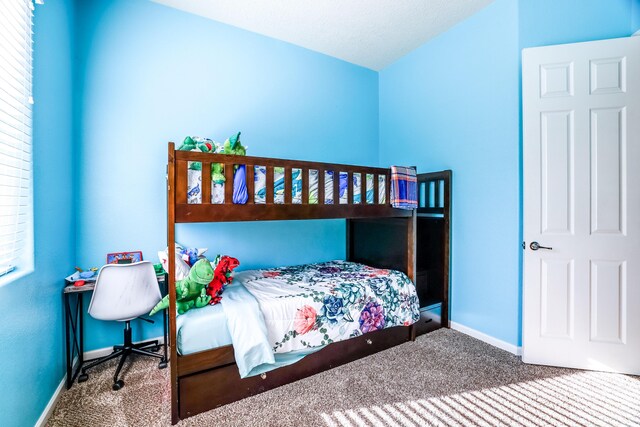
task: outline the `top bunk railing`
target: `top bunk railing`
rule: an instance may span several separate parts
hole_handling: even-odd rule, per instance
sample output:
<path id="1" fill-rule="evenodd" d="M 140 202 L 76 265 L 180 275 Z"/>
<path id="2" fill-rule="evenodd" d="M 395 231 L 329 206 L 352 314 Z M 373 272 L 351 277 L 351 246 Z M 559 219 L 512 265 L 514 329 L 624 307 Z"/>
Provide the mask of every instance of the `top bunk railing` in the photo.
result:
<path id="1" fill-rule="evenodd" d="M 441 217 L 446 214 L 445 209 L 449 205 L 451 178 L 451 170 L 428 173 L 418 175 L 418 203 L 417 216 L 426 216 Z"/>
<path id="2" fill-rule="evenodd" d="M 411 217 L 412 211 L 392 208 L 390 204 L 390 169 L 327 163 L 207 153 L 175 150 L 175 143 L 169 143 L 169 166 L 174 168 L 175 183 L 169 183 L 169 196 L 174 198 L 175 222 L 215 222 L 339 218 L 396 217 Z M 245 166 L 246 201 L 240 204 L 234 190 L 240 184 L 234 183 L 234 173 L 238 166 Z M 212 178 L 212 167 L 216 172 L 216 179 L 224 175 L 224 183 Z"/>

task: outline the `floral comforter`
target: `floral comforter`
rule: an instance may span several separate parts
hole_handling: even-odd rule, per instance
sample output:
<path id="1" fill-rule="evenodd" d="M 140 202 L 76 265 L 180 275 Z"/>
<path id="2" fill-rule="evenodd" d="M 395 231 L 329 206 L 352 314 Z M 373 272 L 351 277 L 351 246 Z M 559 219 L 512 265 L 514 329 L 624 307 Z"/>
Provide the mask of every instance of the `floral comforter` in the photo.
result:
<path id="1" fill-rule="evenodd" d="M 419 320 L 419 306 L 415 286 L 405 274 L 392 270 L 377 269 L 356 263 L 340 261 L 264 270 L 252 270 L 238 273 L 234 280 L 241 283 L 257 300 L 264 319 L 269 343 L 274 353 L 285 353 L 311 349 L 380 329 L 396 326 L 407 326 Z"/>

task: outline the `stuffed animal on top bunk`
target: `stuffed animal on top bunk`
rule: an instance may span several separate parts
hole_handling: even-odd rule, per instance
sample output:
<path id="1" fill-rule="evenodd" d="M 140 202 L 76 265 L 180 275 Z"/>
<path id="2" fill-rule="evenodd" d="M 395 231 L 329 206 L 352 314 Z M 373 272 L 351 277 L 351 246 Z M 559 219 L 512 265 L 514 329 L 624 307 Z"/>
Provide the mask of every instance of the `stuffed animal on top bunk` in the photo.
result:
<path id="1" fill-rule="evenodd" d="M 241 144 L 240 139 L 241 132 L 237 132 L 237 133 L 229 137 L 219 149 L 214 152 L 224 154 L 231 155 L 237 155 L 246 156 L 246 152 L 247 148 Z M 223 172 L 223 165 L 220 163 L 212 165 L 212 178 L 213 182 L 221 184 L 225 182 L 225 178 Z M 238 166 L 236 166 L 237 171 Z"/>
<path id="2" fill-rule="evenodd" d="M 182 143 L 178 149 L 178 150 L 183 151 L 191 151 L 207 153 L 219 153 L 223 151 L 223 146 L 220 144 L 210 139 L 194 136 L 195 137 L 187 136 Z M 200 171 L 202 168 L 202 164 L 199 162 L 190 162 L 189 169 L 194 170 Z"/>
<path id="3" fill-rule="evenodd" d="M 245 204 L 248 199 L 248 194 L 246 184 L 246 165 L 236 165 L 234 172 L 233 195 L 232 199 L 234 204 Z M 223 146 L 223 154 L 231 155 L 246 156 L 247 147 L 242 145 L 240 138 L 241 132 L 236 133 L 238 134 L 233 135 L 226 140 Z M 226 180 L 223 174 L 222 175 L 223 164 L 215 164 L 212 166 L 212 180 L 216 183 L 222 183 Z M 217 173 L 213 173 L 214 169 Z"/>
<path id="4" fill-rule="evenodd" d="M 225 144 L 220 144 L 208 138 L 195 137 L 187 136 L 178 149 L 184 151 L 194 151 L 198 152 L 235 155 L 246 155 L 247 147 L 242 145 L 240 141 L 241 131 L 226 139 Z M 245 165 L 236 165 L 234 173 L 234 181 L 233 204 L 245 204 L 248 199 L 248 195 L 246 185 L 246 174 Z M 226 180 L 223 171 L 223 165 L 220 163 L 213 163 L 211 169 L 211 177 L 213 189 L 212 193 L 213 203 L 223 203 L 224 193 L 224 184 Z M 191 203 L 200 203 L 200 185 L 197 176 L 190 173 L 189 178 L 189 187 L 188 196 Z M 189 170 L 198 171 L 202 170 L 202 166 L 201 162 L 189 162 Z"/>
<path id="5" fill-rule="evenodd" d="M 208 303 L 212 305 L 219 303 L 222 298 L 221 294 L 224 291 L 225 285 L 232 283 L 233 278 L 232 271 L 239 266 L 239 262 L 236 258 L 225 256 L 220 257 L 219 254 L 214 263 L 216 266 L 213 279 L 207 287 L 206 293 L 211 299 Z"/>

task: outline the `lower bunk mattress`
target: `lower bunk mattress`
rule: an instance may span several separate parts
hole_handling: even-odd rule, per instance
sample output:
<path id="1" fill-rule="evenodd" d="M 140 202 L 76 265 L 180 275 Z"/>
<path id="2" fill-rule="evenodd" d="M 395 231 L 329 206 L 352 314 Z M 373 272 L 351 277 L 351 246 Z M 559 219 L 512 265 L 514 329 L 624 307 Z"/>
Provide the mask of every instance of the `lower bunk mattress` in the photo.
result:
<path id="1" fill-rule="evenodd" d="M 177 318 L 177 345 L 179 354 L 185 355 L 233 344 L 235 357 L 241 377 L 253 376 L 293 363 L 333 342 L 344 340 L 387 327 L 411 325 L 419 319 L 419 305 L 415 286 L 405 274 L 394 270 L 378 269 L 361 264 L 343 261 L 333 261 L 324 263 L 240 272 L 235 275 L 233 284 L 227 287 L 220 304 L 192 310 Z"/>

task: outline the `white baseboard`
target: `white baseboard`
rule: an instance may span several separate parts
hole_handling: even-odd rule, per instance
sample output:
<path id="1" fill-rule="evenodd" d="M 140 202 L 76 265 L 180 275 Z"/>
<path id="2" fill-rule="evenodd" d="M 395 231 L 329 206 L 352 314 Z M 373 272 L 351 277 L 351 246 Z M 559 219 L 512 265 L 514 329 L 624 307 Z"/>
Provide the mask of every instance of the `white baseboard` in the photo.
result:
<path id="1" fill-rule="evenodd" d="M 109 355 L 113 352 L 113 346 L 109 346 L 111 347 L 106 347 L 99 349 L 88 351 L 83 352 L 84 357 L 84 361 L 95 359 Z M 152 338 L 134 342 L 134 344 L 146 341 L 150 341 L 157 340 L 160 346 L 164 343 L 164 336 Z"/>
<path id="2" fill-rule="evenodd" d="M 450 328 L 470 336 L 493 346 L 501 349 L 518 356 L 522 356 L 522 347 L 514 345 L 493 337 L 481 332 L 463 325 L 456 322 L 450 321 Z"/>
<path id="3" fill-rule="evenodd" d="M 50 399 L 48 403 L 41 414 L 39 418 L 35 423 L 35 427 L 44 427 L 51 415 L 65 387 L 66 379 L 66 372 Z"/>

